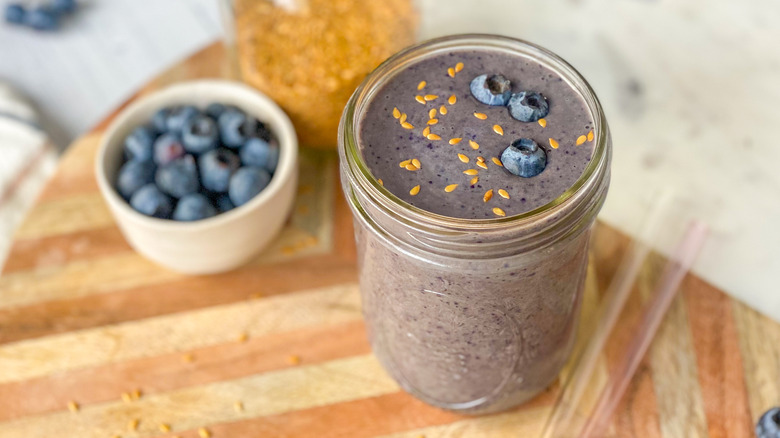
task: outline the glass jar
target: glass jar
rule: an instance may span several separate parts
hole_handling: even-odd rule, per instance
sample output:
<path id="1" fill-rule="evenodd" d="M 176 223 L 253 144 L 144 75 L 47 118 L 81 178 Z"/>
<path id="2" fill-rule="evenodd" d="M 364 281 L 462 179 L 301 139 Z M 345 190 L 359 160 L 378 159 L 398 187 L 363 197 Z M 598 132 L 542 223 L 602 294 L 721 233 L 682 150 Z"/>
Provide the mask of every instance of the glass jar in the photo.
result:
<path id="1" fill-rule="evenodd" d="M 343 189 L 354 216 L 362 306 L 373 351 L 392 377 L 408 392 L 430 404 L 455 411 L 482 413 L 505 410 L 534 396 L 553 382 L 573 348 L 588 259 L 589 232 L 608 192 L 611 143 L 608 127 L 600 105 L 590 86 L 574 68 L 553 53 L 523 41 L 488 35 L 463 35 L 437 39 L 406 49 L 386 61 L 363 82 L 353 95 L 345 109 L 339 130 L 340 165 Z M 576 183 L 552 202 L 523 214 L 505 218 L 470 220 L 436 215 L 410 205 L 389 192 L 372 175 L 361 155 L 355 132 L 373 94 L 397 72 L 421 58 L 455 49 L 486 49 L 506 51 L 535 60 L 556 72 L 581 94 L 594 121 L 595 143 L 592 159 Z"/>
<path id="2" fill-rule="evenodd" d="M 228 11 L 225 25 L 228 45 L 235 44 L 235 55 L 242 80 L 266 94 L 278 103 L 290 116 L 302 145 L 333 148 L 336 144 L 337 129 L 342 110 L 352 92 L 371 70 L 392 54 L 415 41 L 418 20 L 413 0 L 364 1 L 360 0 L 222 0 Z"/>

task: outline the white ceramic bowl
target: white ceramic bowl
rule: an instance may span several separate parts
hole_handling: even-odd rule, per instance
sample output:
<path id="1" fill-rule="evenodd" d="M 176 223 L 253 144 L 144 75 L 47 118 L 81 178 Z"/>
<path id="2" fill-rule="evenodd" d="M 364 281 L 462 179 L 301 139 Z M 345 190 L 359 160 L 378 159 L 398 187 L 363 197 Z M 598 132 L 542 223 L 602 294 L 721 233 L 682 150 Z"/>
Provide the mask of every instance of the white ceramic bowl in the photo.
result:
<path id="1" fill-rule="evenodd" d="M 240 83 L 220 80 L 202 80 L 177 84 L 136 101 L 123 111 L 106 130 L 97 153 L 95 171 L 100 190 L 126 239 L 135 250 L 150 259 L 168 268 L 188 274 L 203 274 L 223 272 L 238 267 L 265 247 L 282 227 L 292 207 L 297 182 L 298 146 L 294 129 L 287 115 L 271 100 L 257 91 Z M 191 104 L 203 109 L 211 102 L 235 105 L 267 124 L 279 141 L 280 155 L 277 169 L 269 185 L 261 193 L 244 205 L 211 218 L 192 222 L 179 222 L 149 217 L 135 211 L 115 190 L 116 177 L 123 159 L 123 140 L 134 128 L 150 121 L 153 114 L 162 107 L 180 104 Z"/>

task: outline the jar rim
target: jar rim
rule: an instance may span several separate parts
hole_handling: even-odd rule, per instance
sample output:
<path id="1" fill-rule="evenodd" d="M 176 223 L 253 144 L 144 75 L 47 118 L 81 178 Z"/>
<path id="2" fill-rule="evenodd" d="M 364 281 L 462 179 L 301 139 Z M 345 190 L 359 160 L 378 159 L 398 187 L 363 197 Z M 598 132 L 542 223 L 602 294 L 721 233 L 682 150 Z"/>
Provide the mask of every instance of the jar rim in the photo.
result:
<path id="1" fill-rule="evenodd" d="M 467 232 L 471 231 L 502 228 L 539 219 L 590 187 L 588 182 L 604 168 L 609 158 L 610 135 L 602 107 L 592 88 L 580 73 L 561 57 L 542 47 L 523 40 L 499 35 L 485 34 L 459 34 L 431 39 L 411 46 L 393 55 L 372 71 L 355 91 L 346 105 L 339 128 L 339 148 L 350 174 L 370 198 L 382 204 L 384 208 L 403 212 L 407 220 L 420 224 L 448 229 L 454 229 Z M 523 213 L 511 216 L 483 219 L 470 219 L 447 216 L 431 212 L 406 202 L 381 185 L 372 174 L 361 154 L 356 135 L 356 129 L 372 95 L 380 86 L 406 63 L 415 62 L 424 56 L 429 56 L 442 51 L 469 47 L 509 51 L 516 54 L 534 57 L 537 61 L 544 62 L 572 86 L 581 95 L 593 117 L 595 140 L 593 156 L 578 179 L 563 193 L 548 203 Z"/>

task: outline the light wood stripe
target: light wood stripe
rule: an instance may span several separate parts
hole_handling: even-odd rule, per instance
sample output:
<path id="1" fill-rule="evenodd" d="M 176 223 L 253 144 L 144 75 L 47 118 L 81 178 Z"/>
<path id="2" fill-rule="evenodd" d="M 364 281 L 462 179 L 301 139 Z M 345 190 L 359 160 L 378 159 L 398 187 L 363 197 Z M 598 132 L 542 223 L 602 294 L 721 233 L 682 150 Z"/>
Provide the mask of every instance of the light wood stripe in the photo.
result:
<path id="1" fill-rule="evenodd" d="M 650 352 L 651 358 L 650 362 L 657 401 L 662 435 L 667 438 L 685 437 L 687 438 L 708 437 L 708 432 L 701 391 L 699 387 L 696 365 L 696 359 L 694 354 L 685 303 L 683 295 L 678 295 L 669 310 L 653 342 Z"/>
<path id="2" fill-rule="evenodd" d="M 74 195 L 69 197 L 36 204 L 29 213 L 26 219 L 17 230 L 14 239 L 39 238 L 54 235 L 105 227 L 113 224 L 113 219 L 100 194 L 96 192 Z"/>
<path id="3" fill-rule="evenodd" d="M 75 332 L 7 345 L 0 347 L 0 383 L 18 381 L 43 376 L 53 372 L 63 372 L 89 366 L 98 366 L 113 362 L 177 352 L 234 341 L 238 333 L 245 332 L 252 336 L 262 336 L 311 326 L 342 323 L 360 319 L 359 298 L 356 285 L 346 285 L 273 297 L 257 301 L 245 302 L 106 327 Z"/>
<path id="4" fill-rule="evenodd" d="M 617 408 L 613 418 L 614 435 L 621 438 L 662 438 L 658 415 L 657 401 L 653 386 L 653 377 L 646 357 L 626 390 L 622 403 Z"/>
<path id="5" fill-rule="evenodd" d="M 98 189 L 94 174 L 94 163 L 102 132 L 88 135 L 81 138 L 70 146 L 60 159 L 54 178 L 57 182 L 56 184 L 47 184 L 38 201 L 49 201 L 66 198 L 75 195 L 89 193 L 97 193 Z"/>
<path id="6" fill-rule="evenodd" d="M 304 366 L 252 376 L 240 379 L 187 388 L 163 394 L 147 396 L 133 403 L 126 404 L 120 401 L 84 407 L 76 414 L 67 411 L 36 417 L 29 417 L 0 423 L 0 438 L 59 436 L 65 431 L 71 436 L 82 438 L 103 438 L 125 433 L 127 421 L 133 418 L 141 418 L 138 432 L 131 435 L 138 438 L 159 435 L 158 424 L 163 423 L 171 424 L 173 432 L 189 430 L 208 425 L 276 414 L 396 392 L 400 389 L 385 373 L 372 355 L 364 355 L 308 366 Z M 236 412 L 232 406 L 237 399 L 244 403 L 244 412 Z"/>
<path id="7" fill-rule="evenodd" d="M 480 438 L 494 438 L 500 436 L 533 437 L 540 435 L 545 420 L 549 414 L 550 407 L 541 407 L 532 409 L 526 409 L 498 415 L 470 418 L 449 424 L 418 429 L 394 434 L 382 435 L 382 438 L 418 438 L 422 435 L 426 438 L 453 438 L 457 437 Z"/>

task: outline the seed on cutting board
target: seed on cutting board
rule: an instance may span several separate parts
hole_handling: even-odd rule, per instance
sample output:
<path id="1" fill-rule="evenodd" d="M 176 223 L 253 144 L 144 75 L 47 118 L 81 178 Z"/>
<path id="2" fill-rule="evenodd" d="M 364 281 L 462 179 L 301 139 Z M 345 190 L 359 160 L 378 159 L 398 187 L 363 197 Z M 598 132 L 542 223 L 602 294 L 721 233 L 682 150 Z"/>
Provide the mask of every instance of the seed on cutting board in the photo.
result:
<path id="1" fill-rule="evenodd" d="M 211 434 L 207 429 L 203 428 L 199 428 L 198 431 L 198 435 L 202 438 L 210 438 L 211 436 Z"/>
<path id="2" fill-rule="evenodd" d="M 415 95 L 415 100 L 420 103 L 423 104 L 427 103 L 426 102 L 423 96 L 417 95 L 416 97 Z"/>
<path id="3" fill-rule="evenodd" d="M 297 365 L 301 363 L 301 359 L 300 356 L 296 355 L 290 355 L 288 358 L 288 363 L 292 365 Z"/>
<path id="4" fill-rule="evenodd" d="M 131 431 L 136 431 L 140 422 L 140 420 L 136 418 L 129 421 L 127 425 L 127 429 Z"/>
<path id="5" fill-rule="evenodd" d="M 498 194 L 502 197 L 506 199 L 510 199 L 510 196 L 507 191 L 503 189 L 499 189 L 498 192 Z"/>
<path id="6" fill-rule="evenodd" d="M 121 398 L 124 402 L 128 403 L 132 401 L 132 397 L 131 397 L 130 393 L 125 392 L 121 394 Z"/>
<path id="7" fill-rule="evenodd" d="M 487 119 L 487 115 L 483 113 L 475 112 L 472 114 L 478 119 L 483 120 Z"/>
<path id="8" fill-rule="evenodd" d="M 407 160 L 402 161 L 399 163 L 399 167 L 403 168 L 405 167 L 413 161 L 410 159 Z"/>
<path id="9" fill-rule="evenodd" d="M 142 395 L 142 393 L 140 389 L 135 389 L 131 394 L 133 399 L 136 400 L 140 399 Z"/>
<path id="10" fill-rule="evenodd" d="M 413 196 L 417 195 L 420 191 L 420 185 L 416 185 L 411 189 L 409 193 Z"/>
<path id="11" fill-rule="evenodd" d="M 67 404 L 68 409 L 72 412 L 77 412 L 80 410 L 80 406 L 74 401 L 69 401 Z"/>
<path id="12" fill-rule="evenodd" d="M 501 208 L 495 207 L 492 210 L 495 215 L 500 216 L 506 216 L 506 214 Z"/>
<path id="13" fill-rule="evenodd" d="M 434 109 L 429 110 L 428 115 L 429 115 L 429 119 L 434 119 L 437 113 L 437 109 L 433 108 Z"/>
<path id="14" fill-rule="evenodd" d="M 424 81 L 419 82 L 417 89 L 418 91 L 423 89 L 426 86 L 427 82 L 423 80 Z"/>
<path id="15" fill-rule="evenodd" d="M 483 196 L 483 202 L 487 202 L 492 198 L 493 194 L 493 190 L 492 189 L 488 189 Z"/>
<path id="16" fill-rule="evenodd" d="M 184 354 L 182 357 L 183 362 L 188 363 L 190 363 L 194 361 L 194 357 L 192 354 L 188 353 L 189 354 Z"/>
<path id="17" fill-rule="evenodd" d="M 487 170 L 487 166 L 485 162 L 484 161 L 480 161 L 476 163 L 477 166 Z"/>
<path id="18" fill-rule="evenodd" d="M 471 148 L 475 150 L 479 149 L 479 144 L 476 142 L 472 140 L 469 140 L 469 144 Z"/>
<path id="19" fill-rule="evenodd" d="M 441 138 L 439 135 L 432 133 L 430 134 L 429 134 L 425 137 L 429 140 L 441 140 Z"/>
<path id="20" fill-rule="evenodd" d="M 471 176 L 477 175 L 478 174 L 478 170 L 474 169 L 469 169 L 462 172 L 465 174 Z"/>
<path id="21" fill-rule="evenodd" d="M 413 129 L 414 127 L 413 125 L 408 122 L 405 122 L 401 124 L 402 127 L 406 129 Z"/>
<path id="22" fill-rule="evenodd" d="M 241 343 L 245 342 L 247 341 L 249 336 L 248 335 L 246 332 L 243 332 L 238 335 L 237 334 L 236 340 Z"/>
<path id="23" fill-rule="evenodd" d="M 587 140 L 589 141 L 593 141 L 594 137 L 594 132 L 592 129 L 587 135 Z"/>
<path id="24" fill-rule="evenodd" d="M 170 425 L 163 423 L 162 422 L 159 426 L 159 429 L 160 431 L 165 433 L 170 432 L 171 428 Z"/>
<path id="25" fill-rule="evenodd" d="M 422 168 L 421 167 L 421 163 L 418 159 L 414 158 L 416 159 L 412 159 L 412 164 L 418 169 Z"/>
<path id="26" fill-rule="evenodd" d="M 464 67 L 464 64 L 462 62 L 458 62 L 455 67 L 455 71 L 458 72 L 462 71 Z"/>
<path id="27" fill-rule="evenodd" d="M 469 158 L 465 155 L 460 153 L 458 153 L 458 157 L 462 163 L 467 163 L 469 162 Z"/>
<path id="28" fill-rule="evenodd" d="M 438 119 L 434 118 L 430 119 L 427 122 L 428 125 L 434 125 L 438 123 L 439 121 Z"/>
<path id="29" fill-rule="evenodd" d="M 462 139 L 463 138 L 451 138 L 448 143 L 451 145 L 455 145 L 459 143 Z"/>
<path id="30" fill-rule="evenodd" d="M 401 115 L 401 113 L 396 106 L 395 108 L 394 106 L 392 113 L 394 118 L 399 119 Z"/>
<path id="31" fill-rule="evenodd" d="M 478 180 L 478 177 L 475 177 L 471 179 L 470 184 L 470 185 L 474 186 L 473 185 L 477 184 Z"/>
<path id="32" fill-rule="evenodd" d="M 425 95 L 424 98 L 425 101 L 432 101 L 438 98 L 438 96 L 436 95 L 427 94 L 429 95 Z"/>
<path id="33" fill-rule="evenodd" d="M 406 113 L 402 113 L 400 116 L 399 121 L 400 124 L 403 124 L 407 119 L 407 115 Z"/>
<path id="34" fill-rule="evenodd" d="M 237 412 L 242 412 L 244 409 L 243 403 L 241 401 L 238 401 L 234 402 L 234 410 Z"/>
<path id="35" fill-rule="evenodd" d="M 538 121 L 539 125 L 543 127 L 544 128 L 546 127 L 547 123 L 546 119 L 542 118 L 541 117 Z"/>
<path id="36" fill-rule="evenodd" d="M 549 138 L 549 142 L 550 146 L 554 149 L 558 149 L 559 145 L 559 144 L 555 139 L 551 138 Z"/>
<path id="37" fill-rule="evenodd" d="M 427 127 L 423 129 L 422 134 L 425 138 L 426 137 L 430 134 L 430 128 L 429 126 L 425 126 Z"/>
<path id="38" fill-rule="evenodd" d="M 449 68 L 448 68 L 447 72 L 449 76 L 454 78 L 455 76 L 455 69 L 451 67 Z"/>
<path id="39" fill-rule="evenodd" d="M 587 141 L 587 137 L 586 135 L 582 135 L 578 137 L 575 144 L 578 146 L 581 145 Z"/>
<path id="40" fill-rule="evenodd" d="M 443 115 L 446 115 L 448 111 L 446 107 L 443 104 L 439 109 L 439 113 Z"/>
<path id="41" fill-rule="evenodd" d="M 458 184 L 451 184 L 447 186 L 446 186 L 444 190 L 449 193 L 450 192 L 454 191 L 457 188 Z"/>
<path id="42" fill-rule="evenodd" d="M 504 134 L 503 129 L 500 125 L 496 124 L 497 125 L 493 125 L 493 131 L 498 134 L 503 136 Z"/>
<path id="43" fill-rule="evenodd" d="M 457 99 L 456 95 L 451 95 L 448 100 L 448 102 L 450 105 L 454 105 L 457 101 Z"/>

